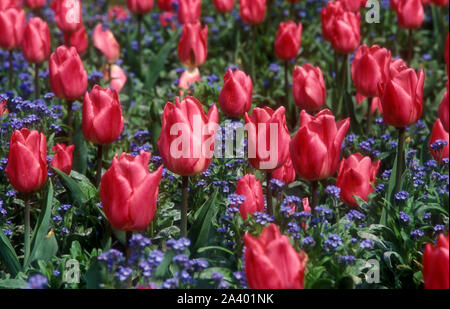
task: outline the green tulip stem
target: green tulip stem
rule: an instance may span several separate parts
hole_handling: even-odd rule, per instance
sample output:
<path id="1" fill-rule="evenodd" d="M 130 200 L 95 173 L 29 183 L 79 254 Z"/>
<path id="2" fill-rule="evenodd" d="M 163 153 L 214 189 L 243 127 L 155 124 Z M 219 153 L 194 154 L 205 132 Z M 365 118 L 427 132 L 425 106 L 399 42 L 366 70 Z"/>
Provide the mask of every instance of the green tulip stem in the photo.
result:
<path id="1" fill-rule="evenodd" d="M 189 194 L 188 190 L 189 176 L 182 176 L 182 193 L 181 214 L 181 237 L 187 237 L 187 223 L 188 203 L 188 194 Z"/>
<path id="2" fill-rule="evenodd" d="M 141 54 L 141 44 L 142 36 L 141 31 L 142 27 L 143 15 L 139 14 L 137 15 L 138 27 L 138 40 L 137 38 L 138 44 L 138 55 L 140 58 Z"/>
<path id="3" fill-rule="evenodd" d="M 131 231 L 126 231 L 126 256 L 127 262 L 130 258 L 131 254 L 132 249 L 131 251 L 130 241 L 133 235 L 133 232 Z"/>
<path id="4" fill-rule="evenodd" d="M 13 65 L 13 52 L 11 49 L 9 52 L 9 90 L 12 90 L 13 88 L 13 70 L 14 72 Z"/>
<path id="5" fill-rule="evenodd" d="M 319 185 L 318 181 L 312 181 L 310 185 L 310 189 L 312 198 L 311 203 L 310 205 L 313 210 L 317 205 L 318 203 L 318 195 L 317 193 Z"/>
<path id="6" fill-rule="evenodd" d="M 290 95 L 289 74 L 289 63 L 290 62 L 286 61 L 284 62 L 285 70 L 285 106 L 288 112 L 288 120 L 292 126 L 295 126 L 295 108 L 293 104 L 291 104 L 290 99 Z"/>
<path id="7" fill-rule="evenodd" d="M 271 172 L 267 172 L 266 175 L 266 185 L 267 193 L 266 191 L 267 207 L 267 214 L 271 216 L 273 216 L 274 212 L 273 211 L 273 207 L 272 203 L 273 201 L 273 194 L 272 189 L 270 184 L 272 179 L 272 174 Z"/>
<path id="8" fill-rule="evenodd" d="M 407 54 L 407 63 L 408 67 L 410 67 L 412 60 L 414 56 L 413 45 L 413 33 L 411 29 L 409 29 L 408 32 L 408 37 Z"/>
<path id="9" fill-rule="evenodd" d="M 253 26 L 251 27 L 252 31 L 252 44 L 251 63 L 251 77 L 254 84 L 256 83 L 255 68 L 256 47 L 255 45 L 256 43 L 256 26 Z"/>
<path id="10" fill-rule="evenodd" d="M 367 136 L 371 137 L 370 136 L 372 128 L 373 115 L 372 114 L 373 100 L 374 99 L 369 97 L 368 100 L 367 121 Z"/>
<path id="11" fill-rule="evenodd" d="M 39 65 L 37 62 L 34 66 L 35 72 L 35 78 L 34 83 L 35 81 L 34 88 L 35 99 L 36 101 L 39 97 L 40 92 L 39 83 Z"/>
<path id="12" fill-rule="evenodd" d="M 24 221 L 24 261 L 28 261 L 30 254 L 30 234 L 31 236 L 30 230 L 31 232 L 30 223 L 30 217 L 31 199 L 31 195 L 29 194 L 25 194 L 24 199 L 25 208 Z"/>
<path id="13" fill-rule="evenodd" d="M 68 141 L 69 145 L 72 144 L 73 136 L 73 110 L 72 112 L 73 101 L 69 100 L 67 100 L 67 123 L 68 137 Z"/>
<path id="14" fill-rule="evenodd" d="M 396 176 L 395 193 L 398 193 L 401 189 L 401 181 L 403 173 L 403 167 L 405 158 L 404 157 L 404 146 L 406 129 L 403 126 L 402 128 L 398 128 L 398 144 L 397 159 Z"/>
<path id="15" fill-rule="evenodd" d="M 97 187 L 99 187 L 101 180 L 102 174 L 102 170 L 103 152 L 103 145 L 99 145 L 101 144 L 97 145 L 97 168 L 96 179 L 96 183 Z"/>

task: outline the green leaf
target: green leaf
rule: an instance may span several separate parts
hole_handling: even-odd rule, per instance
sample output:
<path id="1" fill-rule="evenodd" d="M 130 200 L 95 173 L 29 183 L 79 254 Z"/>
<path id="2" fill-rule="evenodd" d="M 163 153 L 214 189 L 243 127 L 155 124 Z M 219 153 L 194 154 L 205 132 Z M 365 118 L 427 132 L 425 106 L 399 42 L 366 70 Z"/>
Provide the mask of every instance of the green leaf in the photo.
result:
<path id="1" fill-rule="evenodd" d="M 17 256 L 8 238 L 4 234 L 2 229 L 0 229 L 0 259 L 5 265 L 12 277 L 16 277 L 16 276 L 21 269 L 21 267 Z"/>
<path id="2" fill-rule="evenodd" d="M 27 282 L 25 280 L 21 279 L 7 279 L 3 280 L 0 280 L 0 289 L 21 289 L 27 286 Z"/>
<path id="3" fill-rule="evenodd" d="M 78 183 L 69 176 L 60 170 L 56 168 L 53 167 L 53 169 L 57 175 L 59 175 L 63 182 L 66 187 L 69 191 L 73 201 L 76 206 L 82 206 L 83 204 L 84 196 L 83 198 L 83 193 L 78 184 Z"/>
<path id="4" fill-rule="evenodd" d="M 163 260 L 156 270 L 155 275 L 156 278 L 163 278 L 167 276 L 169 272 L 169 265 L 170 265 L 175 254 L 173 251 L 167 251 L 164 256 L 164 258 Z"/>
<path id="5" fill-rule="evenodd" d="M 89 289 L 99 289 L 100 287 L 102 277 L 101 274 L 101 268 L 98 262 L 99 261 L 95 261 L 89 268 L 86 274 L 85 280 L 86 280 L 88 290 Z"/>
<path id="6" fill-rule="evenodd" d="M 55 256 L 58 250 L 58 246 L 57 241 L 55 235 L 53 231 L 50 231 L 40 244 L 36 251 L 35 258 L 37 260 L 42 260 L 46 261 Z"/>
<path id="7" fill-rule="evenodd" d="M 198 249 L 198 253 L 201 253 L 212 250 L 218 250 L 226 253 L 232 256 L 235 254 L 231 251 L 223 247 L 217 246 L 207 246 L 209 247 L 205 247 Z"/>
<path id="8" fill-rule="evenodd" d="M 74 153 L 73 156 L 73 170 L 77 171 L 82 174 L 85 174 L 87 170 L 88 164 L 88 149 L 86 145 L 86 142 L 83 135 L 81 130 L 81 126 L 78 126 L 75 131 L 74 133 L 73 140 L 75 147 Z"/>

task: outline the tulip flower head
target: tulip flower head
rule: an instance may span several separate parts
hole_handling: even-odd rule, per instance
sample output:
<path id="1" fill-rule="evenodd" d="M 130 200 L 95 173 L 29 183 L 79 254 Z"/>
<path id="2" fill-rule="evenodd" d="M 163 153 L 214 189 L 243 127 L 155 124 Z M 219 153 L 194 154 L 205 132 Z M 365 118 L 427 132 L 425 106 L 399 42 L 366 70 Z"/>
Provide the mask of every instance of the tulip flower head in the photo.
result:
<path id="1" fill-rule="evenodd" d="M 85 29 L 82 25 L 77 31 L 69 34 L 64 33 L 66 44 L 70 46 L 75 47 L 79 55 L 81 55 L 87 50 L 88 46 L 88 37 Z"/>
<path id="2" fill-rule="evenodd" d="M 439 117 L 445 130 L 448 132 L 449 132 L 449 97 L 448 82 L 447 84 L 447 90 L 442 101 L 439 106 Z"/>
<path id="3" fill-rule="evenodd" d="M 199 22 L 201 15 L 201 0 L 179 0 L 178 17 L 180 23 L 183 24 L 195 23 Z"/>
<path id="4" fill-rule="evenodd" d="M 272 175 L 273 178 L 281 181 L 286 185 L 287 185 L 295 181 L 296 177 L 296 173 L 291 160 L 290 155 L 289 155 L 288 159 L 284 165 L 280 168 L 274 171 Z"/>
<path id="5" fill-rule="evenodd" d="M 22 43 L 22 50 L 25 57 L 29 63 L 41 63 L 49 58 L 51 50 L 50 33 L 47 23 L 38 17 L 32 17 L 29 21 L 25 29 L 24 36 Z"/>
<path id="6" fill-rule="evenodd" d="M 82 4 L 80 0 L 52 0 L 51 7 L 55 14 L 55 22 L 58 28 L 64 33 L 72 33 L 77 31 L 82 25 Z"/>
<path id="7" fill-rule="evenodd" d="M 100 50 L 106 58 L 110 64 L 115 63 L 119 59 L 120 55 L 120 46 L 116 40 L 113 34 L 110 30 L 104 30 L 102 24 L 98 24 L 95 28 L 93 34 L 93 38 L 94 46 Z"/>
<path id="8" fill-rule="evenodd" d="M 152 0 L 127 0 L 127 6 L 129 10 L 133 13 L 137 15 L 144 15 L 151 11 L 153 9 L 154 1 Z"/>
<path id="9" fill-rule="evenodd" d="M 266 0 L 240 0 L 240 11 L 242 20 L 247 24 L 251 25 L 255 25 L 259 24 L 263 22 L 266 14 Z"/>
<path id="10" fill-rule="evenodd" d="M 247 174 L 238 180 L 236 190 L 236 194 L 240 195 L 245 197 L 245 201 L 239 208 L 240 214 L 243 219 L 247 220 L 248 216 L 256 212 L 264 212 L 264 199 L 262 187 L 260 182 L 255 176 L 251 174 Z"/>
<path id="11" fill-rule="evenodd" d="M 233 8 L 234 4 L 234 0 L 213 0 L 213 3 L 218 12 L 222 13 L 226 13 L 231 11 Z"/>
<path id="12" fill-rule="evenodd" d="M 243 71 L 237 70 L 236 71 L 228 70 L 224 77 L 224 85 L 219 95 L 219 101 L 222 111 L 227 115 L 231 117 L 242 117 L 245 113 L 249 111 L 252 105 L 253 88 L 253 84 L 250 76 L 246 75 Z"/>
<path id="13" fill-rule="evenodd" d="M 431 135 L 429 144 L 430 152 L 434 159 L 438 162 L 442 162 L 442 159 L 449 158 L 449 133 L 445 130 L 443 125 L 440 119 L 438 118 L 435 123 Z"/>
<path id="14" fill-rule="evenodd" d="M 436 246 L 432 244 L 427 244 L 425 247 L 422 264 L 424 268 L 422 269 L 425 289 L 449 289 L 449 236 L 445 237 L 442 233 L 439 238 Z"/>
<path id="15" fill-rule="evenodd" d="M 309 64 L 306 64 L 300 67 L 298 66 L 294 67 L 293 78 L 293 92 L 296 105 L 300 108 L 312 113 L 321 109 L 326 103 L 326 94 L 325 83 L 321 69 L 318 67 L 314 67 Z"/>
<path id="16" fill-rule="evenodd" d="M 22 42 L 26 24 L 26 14 L 24 10 L 16 8 L 9 8 L 3 11 L 0 10 L 0 48 L 9 51 L 13 50 L 20 47 Z"/>
<path id="17" fill-rule="evenodd" d="M 301 44 L 302 26 L 301 22 L 298 26 L 295 22 L 291 21 L 285 23 L 281 23 L 279 26 L 275 41 L 275 53 L 278 58 L 285 61 L 295 59 L 300 49 Z"/>
<path id="18" fill-rule="evenodd" d="M 57 144 L 51 149 L 55 153 L 54 157 L 51 162 L 51 166 L 60 170 L 65 173 L 65 174 L 70 175 L 72 169 L 73 163 L 73 154 L 75 147 L 76 146 L 72 145 L 68 146 L 64 144 Z"/>
<path id="19" fill-rule="evenodd" d="M 192 69 L 196 67 L 201 66 L 206 60 L 208 52 L 207 42 L 208 34 L 208 27 L 207 25 L 202 29 L 200 21 L 195 23 L 183 25 L 183 29 L 181 38 L 178 47 L 178 54 L 180 61 L 186 65 L 187 67 Z"/>
<path id="20" fill-rule="evenodd" d="M 395 6 L 395 10 L 397 14 L 398 22 L 401 27 L 407 29 L 414 29 L 419 28 L 422 24 L 424 20 L 424 11 L 423 6 L 421 0 L 398 0 Z"/>

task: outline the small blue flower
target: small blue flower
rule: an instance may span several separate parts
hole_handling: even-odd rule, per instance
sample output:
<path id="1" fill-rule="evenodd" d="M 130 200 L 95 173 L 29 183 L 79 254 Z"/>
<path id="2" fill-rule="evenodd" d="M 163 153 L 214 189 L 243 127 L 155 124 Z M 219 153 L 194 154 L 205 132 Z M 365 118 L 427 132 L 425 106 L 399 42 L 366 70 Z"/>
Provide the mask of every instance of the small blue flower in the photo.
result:
<path id="1" fill-rule="evenodd" d="M 403 223 L 407 224 L 409 223 L 411 219 L 405 212 L 401 211 L 400 214 L 400 219 Z"/>

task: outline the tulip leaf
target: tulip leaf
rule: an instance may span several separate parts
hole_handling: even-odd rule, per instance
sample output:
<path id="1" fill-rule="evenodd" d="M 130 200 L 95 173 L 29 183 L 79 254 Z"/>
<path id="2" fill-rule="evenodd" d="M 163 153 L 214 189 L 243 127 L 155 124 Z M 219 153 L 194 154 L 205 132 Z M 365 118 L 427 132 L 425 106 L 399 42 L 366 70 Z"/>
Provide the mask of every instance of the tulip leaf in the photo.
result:
<path id="1" fill-rule="evenodd" d="M 82 206 L 83 202 L 83 192 L 77 182 L 74 180 L 69 176 L 60 170 L 56 168 L 53 167 L 53 169 L 57 175 L 59 175 L 64 184 L 70 193 L 71 196 L 73 201 L 76 206 Z"/>
<path id="2" fill-rule="evenodd" d="M 42 241 L 39 245 L 36 252 L 35 257 L 35 259 L 40 261 L 42 260 L 46 261 L 50 259 L 51 257 L 55 256 L 58 250 L 58 244 L 54 233 L 52 229 Z"/>
<path id="3" fill-rule="evenodd" d="M 6 279 L 4 280 L 0 280 L 0 289 L 22 289 L 26 287 L 27 286 L 27 282 L 25 280 L 21 279 Z"/>
<path id="4" fill-rule="evenodd" d="M 73 157 L 73 170 L 74 170 L 84 175 L 86 173 L 88 165 L 87 163 L 88 161 L 88 151 L 85 140 L 82 133 L 81 128 L 82 127 L 78 126 L 75 131 L 74 134 L 73 139 L 75 147 Z"/>
<path id="5" fill-rule="evenodd" d="M 4 234 L 2 229 L 0 229 L 0 259 L 4 264 L 8 270 L 12 277 L 16 277 L 16 275 L 20 272 L 21 268 L 18 258 L 8 238 Z"/>

